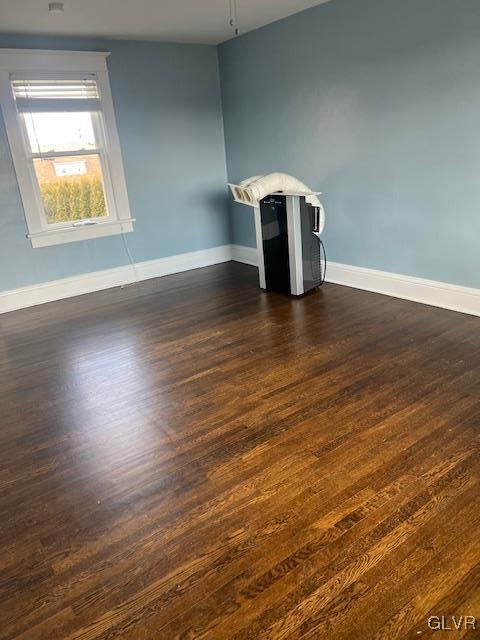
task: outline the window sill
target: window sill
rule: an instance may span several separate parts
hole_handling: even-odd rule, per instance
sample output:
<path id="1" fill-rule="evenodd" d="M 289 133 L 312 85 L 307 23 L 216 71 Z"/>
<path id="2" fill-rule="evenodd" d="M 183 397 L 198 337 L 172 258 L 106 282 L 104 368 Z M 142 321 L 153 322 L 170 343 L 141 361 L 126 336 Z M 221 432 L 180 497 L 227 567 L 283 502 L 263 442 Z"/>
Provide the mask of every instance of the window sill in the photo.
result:
<path id="1" fill-rule="evenodd" d="M 67 243 L 115 235 L 132 232 L 135 219 L 130 218 L 120 221 L 105 222 L 92 225 L 64 227 L 64 228 L 29 234 L 27 236 L 31 241 L 33 248 L 38 248 Z"/>

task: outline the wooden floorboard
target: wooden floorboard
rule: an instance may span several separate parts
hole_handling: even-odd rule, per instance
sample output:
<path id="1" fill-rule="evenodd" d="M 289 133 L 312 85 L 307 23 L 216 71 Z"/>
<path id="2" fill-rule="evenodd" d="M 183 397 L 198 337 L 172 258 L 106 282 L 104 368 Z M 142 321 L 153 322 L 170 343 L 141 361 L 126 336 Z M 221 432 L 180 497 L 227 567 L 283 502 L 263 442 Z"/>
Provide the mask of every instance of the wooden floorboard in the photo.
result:
<path id="1" fill-rule="evenodd" d="M 44 640 L 307 639 L 480 638 L 480 319 L 326 283 L 321 291 L 298 300 L 259 291 L 255 268 L 229 263 L 0 315 L 0 484 L 1 490 L 0 639 Z M 431 616 L 477 616 L 477 627 L 437 633 L 426 625 Z"/>

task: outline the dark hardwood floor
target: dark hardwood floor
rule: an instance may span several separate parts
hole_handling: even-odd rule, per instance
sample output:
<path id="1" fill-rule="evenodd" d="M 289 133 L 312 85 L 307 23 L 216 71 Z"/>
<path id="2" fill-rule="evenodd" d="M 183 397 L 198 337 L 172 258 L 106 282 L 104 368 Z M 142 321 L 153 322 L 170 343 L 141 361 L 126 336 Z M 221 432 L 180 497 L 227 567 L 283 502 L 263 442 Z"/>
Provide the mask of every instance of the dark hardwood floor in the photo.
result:
<path id="1" fill-rule="evenodd" d="M 110 290 L 0 316 L 0 466 L 1 504 L 0 637 L 36 640 L 179 639 L 368 639 L 438 637 L 427 625 L 428 616 L 476 616 L 480 627 L 480 319 L 333 285 L 300 300 L 259 292 L 255 268 L 229 263 L 120 289 Z M 438 638 L 479 637 L 479 630 L 441 632 Z"/>

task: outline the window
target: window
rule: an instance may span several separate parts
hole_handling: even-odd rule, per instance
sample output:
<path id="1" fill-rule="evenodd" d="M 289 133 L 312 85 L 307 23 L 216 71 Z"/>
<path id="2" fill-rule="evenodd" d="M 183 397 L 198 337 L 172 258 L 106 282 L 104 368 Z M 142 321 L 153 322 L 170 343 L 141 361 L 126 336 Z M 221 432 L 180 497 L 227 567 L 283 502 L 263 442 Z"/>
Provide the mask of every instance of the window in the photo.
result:
<path id="1" fill-rule="evenodd" d="M 16 173 L 23 202 L 30 239 L 34 248 L 131 231 L 134 221 L 130 215 L 118 137 L 106 66 L 106 54 L 83 52 L 69 52 L 0 50 L 0 98 Z"/>

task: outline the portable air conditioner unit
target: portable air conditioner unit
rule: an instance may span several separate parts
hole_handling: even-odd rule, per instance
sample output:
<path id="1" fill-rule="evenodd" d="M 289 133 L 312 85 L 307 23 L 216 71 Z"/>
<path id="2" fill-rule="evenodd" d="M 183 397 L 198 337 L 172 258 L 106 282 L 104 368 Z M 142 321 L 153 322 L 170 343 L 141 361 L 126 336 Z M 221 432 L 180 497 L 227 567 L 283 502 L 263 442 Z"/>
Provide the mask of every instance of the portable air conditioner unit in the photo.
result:
<path id="1" fill-rule="evenodd" d="M 320 237 L 325 223 L 325 215 L 323 207 L 318 198 L 319 193 L 310 191 L 304 184 L 295 178 L 286 174 L 274 173 L 267 176 L 255 176 L 236 185 L 229 184 L 233 196 L 236 201 L 254 208 L 260 288 L 298 297 L 324 284 L 326 264 L 324 247 Z"/>

